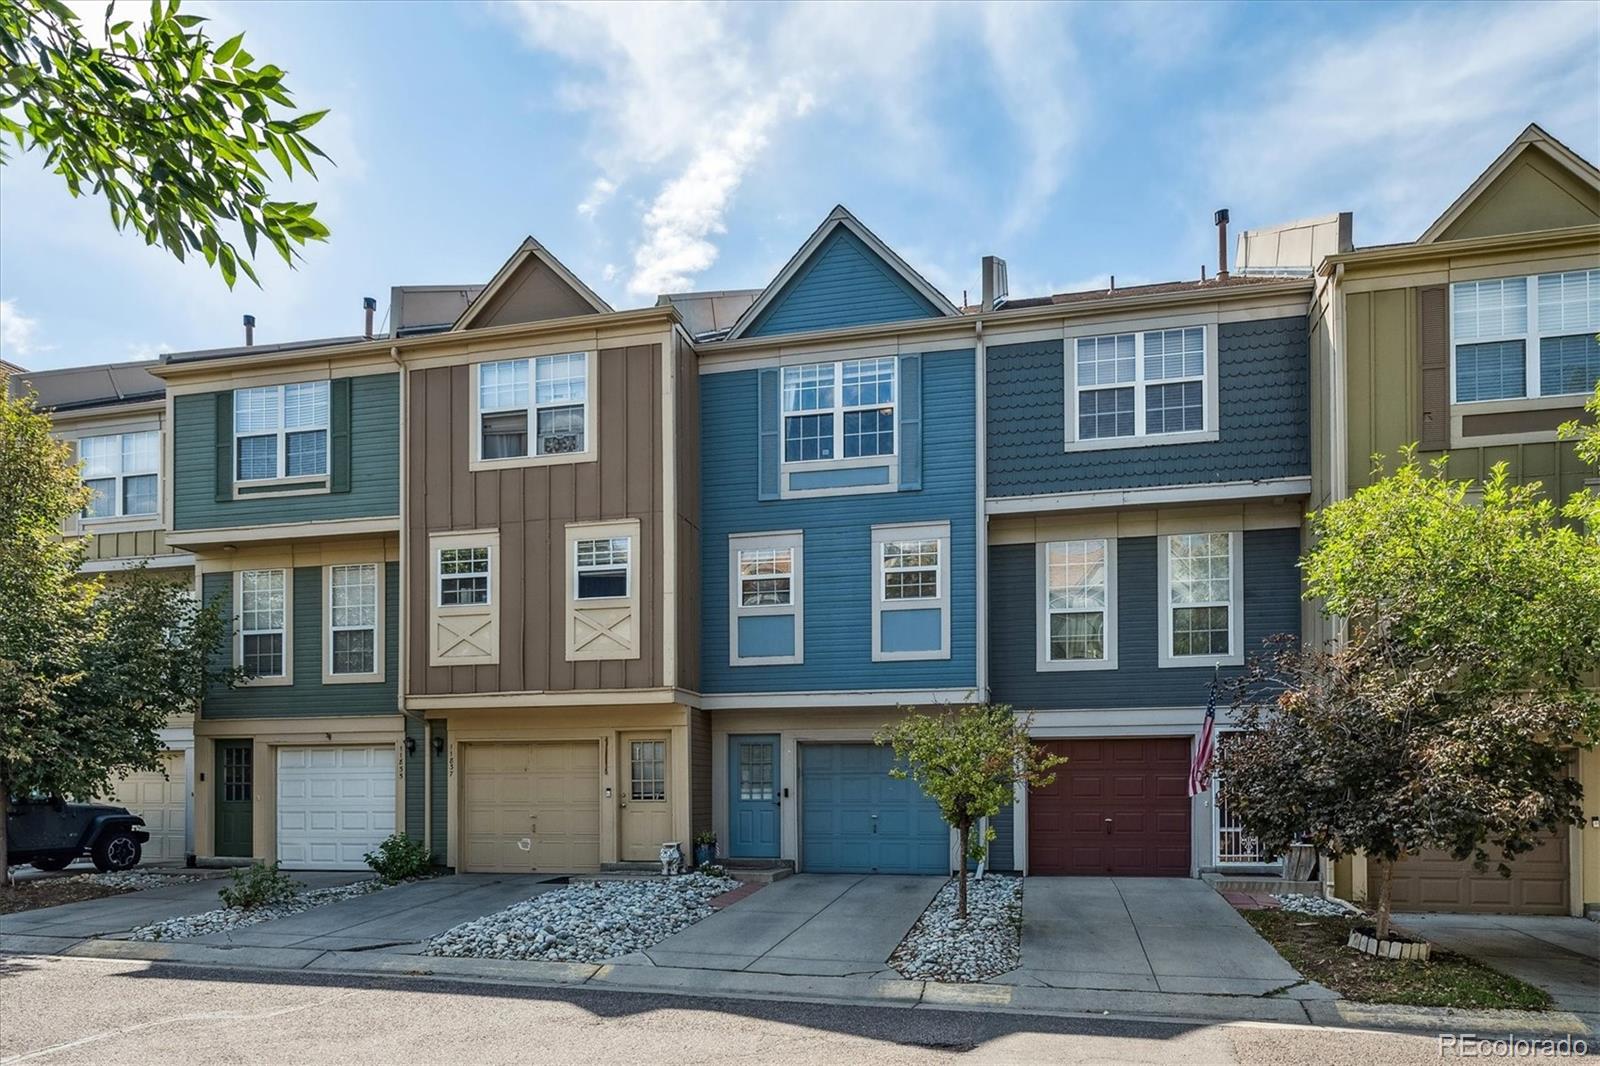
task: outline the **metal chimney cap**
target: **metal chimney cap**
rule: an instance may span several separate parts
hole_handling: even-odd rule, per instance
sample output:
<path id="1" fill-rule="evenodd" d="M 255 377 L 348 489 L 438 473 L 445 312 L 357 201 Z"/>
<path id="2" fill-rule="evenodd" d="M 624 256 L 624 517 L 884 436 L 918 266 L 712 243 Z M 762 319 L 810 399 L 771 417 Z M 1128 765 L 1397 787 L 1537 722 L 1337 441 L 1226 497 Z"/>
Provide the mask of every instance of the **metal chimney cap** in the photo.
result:
<path id="1" fill-rule="evenodd" d="M 252 314 L 245 314 L 243 317 L 243 325 L 250 327 L 256 326 L 256 317 Z"/>
<path id="2" fill-rule="evenodd" d="M 1230 221 L 1230 214 L 1227 208 L 1217 209 L 1214 215 L 1214 224 L 1223 224 Z"/>
<path id="3" fill-rule="evenodd" d="M 370 296 L 368 297 L 364 297 L 362 302 L 364 310 L 372 311 L 376 310 L 377 302 L 375 298 Z"/>

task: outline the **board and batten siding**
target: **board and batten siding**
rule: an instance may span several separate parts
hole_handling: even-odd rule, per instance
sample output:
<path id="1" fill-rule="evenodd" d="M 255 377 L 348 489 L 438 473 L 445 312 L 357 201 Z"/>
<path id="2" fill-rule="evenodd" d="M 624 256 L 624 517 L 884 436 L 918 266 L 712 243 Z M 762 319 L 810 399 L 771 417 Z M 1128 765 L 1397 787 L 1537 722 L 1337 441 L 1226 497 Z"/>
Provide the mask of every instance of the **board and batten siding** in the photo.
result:
<path id="1" fill-rule="evenodd" d="M 1065 343 L 1060 340 L 991 345 L 987 354 L 987 494 L 996 497 L 1280 478 L 1310 475 L 1310 404 L 1307 318 L 1296 316 L 1255 321 L 1223 323 L 1218 326 L 1218 441 L 1067 452 L 1064 447 L 1066 410 Z"/>
<path id="2" fill-rule="evenodd" d="M 350 491 L 219 500 L 217 489 L 217 393 L 186 393 L 173 398 L 174 467 L 173 528 L 178 531 L 394 516 L 399 514 L 399 374 L 380 374 L 351 379 Z M 334 442 L 330 440 L 330 471 L 334 464 Z"/>
<path id="3" fill-rule="evenodd" d="M 659 344 L 599 350 L 590 395 L 596 407 L 597 458 L 591 461 L 474 471 L 470 469 L 472 372 L 467 364 L 408 371 L 408 578 L 417 594 L 410 597 L 410 692 L 417 695 L 642 688 L 658 687 L 663 679 L 661 626 L 663 534 L 662 465 L 662 358 Z M 566 528 L 570 523 L 636 519 L 641 523 L 635 575 L 639 583 L 639 659 L 571 662 L 566 661 Z M 473 530 L 499 530 L 499 663 L 490 665 L 429 667 L 429 611 L 432 594 L 430 534 Z"/>
<path id="4" fill-rule="evenodd" d="M 1020 710 L 1107 709 L 1204 706 L 1213 674 L 1211 667 L 1157 667 L 1159 594 L 1157 561 L 1158 537 L 1119 537 L 1117 549 L 1118 668 L 1098 671 L 1037 671 L 1037 552 L 1035 544 L 997 545 L 990 548 L 989 633 L 991 698 Z M 1281 634 L 1299 636 L 1301 627 L 1299 558 L 1302 537 L 1298 528 L 1249 530 L 1243 533 L 1244 647 L 1245 658 L 1262 651 L 1266 639 Z M 1222 667 L 1223 674 L 1238 674 L 1239 667 Z"/>
<path id="5" fill-rule="evenodd" d="M 703 453 L 701 587 L 702 691 L 718 693 L 973 687 L 976 680 L 974 354 L 967 350 L 922 354 L 923 478 L 920 490 L 760 501 L 758 482 L 758 371 L 750 370 L 702 375 L 700 428 Z M 951 529 L 950 659 L 873 662 L 872 657 L 872 526 L 946 521 Z M 804 662 L 796 664 L 733 667 L 729 662 L 729 535 L 803 529 Z"/>
<path id="6" fill-rule="evenodd" d="M 937 308 L 847 229 L 841 226 L 825 239 L 795 276 L 782 288 L 747 331 L 746 336 L 760 336 L 934 317 L 942 314 Z"/>
<path id="7" fill-rule="evenodd" d="M 427 724 L 431 727 L 433 737 L 438 744 L 438 752 L 430 749 L 428 757 L 432 760 L 428 799 L 432 854 L 436 862 L 443 864 L 448 854 L 449 751 L 448 724 L 445 719 L 430 719 Z"/>
<path id="8" fill-rule="evenodd" d="M 385 563 L 384 638 L 385 674 L 383 682 L 323 684 L 323 605 L 326 600 L 322 567 L 297 567 L 292 570 L 293 589 L 291 642 L 293 683 L 289 685 L 246 685 L 230 689 L 213 688 L 203 701 L 200 717 L 207 719 L 285 718 L 399 713 L 397 699 L 400 581 L 399 563 Z M 205 603 L 216 601 L 233 629 L 239 625 L 237 605 L 232 600 L 234 576 L 231 572 L 204 573 L 200 590 Z M 233 637 L 229 637 L 223 663 L 232 660 Z"/>
<path id="9" fill-rule="evenodd" d="M 152 529 L 97 532 L 91 523 L 83 531 L 88 537 L 85 561 L 95 562 L 148 557 L 174 554 L 176 549 L 167 546 L 165 530 Z"/>

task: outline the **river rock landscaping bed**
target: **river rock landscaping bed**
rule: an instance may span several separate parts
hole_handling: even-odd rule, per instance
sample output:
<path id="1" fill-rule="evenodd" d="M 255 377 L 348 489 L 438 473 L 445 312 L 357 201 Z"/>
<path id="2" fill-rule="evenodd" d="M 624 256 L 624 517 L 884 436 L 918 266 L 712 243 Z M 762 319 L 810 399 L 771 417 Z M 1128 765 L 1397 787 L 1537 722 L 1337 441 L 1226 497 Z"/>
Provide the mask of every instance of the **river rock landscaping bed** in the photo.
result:
<path id="1" fill-rule="evenodd" d="M 1273 895 L 1282 910 L 1293 913 L 1327 917 L 1340 917 L 1357 916 L 1362 913 L 1359 909 L 1342 901 L 1298 894 Z"/>
<path id="2" fill-rule="evenodd" d="M 152 871 L 129 870 L 129 871 L 101 873 L 84 875 L 84 880 L 100 886 L 128 891 L 136 891 L 192 882 L 207 879 L 205 875 L 151 872 Z"/>
<path id="3" fill-rule="evenodd" d="M 224 907 L 192 915 L 177 917 L 133 930 L 129 939 L 147 941 L 184 939 L 235 929 L 297 914 L 310 909 L 379 891 L 388 886 L 375 878 L 344 885 L 301 891 L 286 902 L 262 905 L 247 909 Z"/>
<path id="4" fill-rule="evenodd" d="M 907 978 L 952 982 L 983 981 L 1019 967 L 1023 885 L 1022 878 L 992 875 L 980 880 L 968 879 L 968 917 L 964 923 L 956 918 L 958 886 L 954 878 L 943 887 L 889 959 L 892 966 Z"/>
<path id="5" fill-rule="evenodd" d="M 740 886 L 734 879 L 694 873 L 671 878 L 582 882 L 546 892 L 498 912 L 458 925 L 431 939 L 422 954 L 436 956 L 587 962 L 599 962 L 645 949 L 714 913 L 710 900 Z"/>

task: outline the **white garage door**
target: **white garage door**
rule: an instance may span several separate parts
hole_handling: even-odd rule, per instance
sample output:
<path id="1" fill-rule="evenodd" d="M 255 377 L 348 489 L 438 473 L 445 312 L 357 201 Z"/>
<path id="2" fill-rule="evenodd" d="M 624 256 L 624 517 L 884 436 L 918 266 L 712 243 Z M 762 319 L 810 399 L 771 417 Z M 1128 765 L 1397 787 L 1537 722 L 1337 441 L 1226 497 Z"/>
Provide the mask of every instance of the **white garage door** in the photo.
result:
<path id="1" fill-rule="evenodd" d="M 159 772 L 140 772 L 125 777 L 115 783 L 111 800 L 144 818 L 151 839 L 142 848 L 141 863 L 182 862 L 186 855 L 186 820 L 188 785 L 183 752 L 170 751 L 161 756 L 165 775 Z"/>
<path id="2" fill-rule="evenodd" d="M 277 784 L 277 857 L 286 869 L 366 869 L 362 856 L 395 831 L 395 752 L 392 746 L 378 747 L 283 747 L 278 749 Z"/>

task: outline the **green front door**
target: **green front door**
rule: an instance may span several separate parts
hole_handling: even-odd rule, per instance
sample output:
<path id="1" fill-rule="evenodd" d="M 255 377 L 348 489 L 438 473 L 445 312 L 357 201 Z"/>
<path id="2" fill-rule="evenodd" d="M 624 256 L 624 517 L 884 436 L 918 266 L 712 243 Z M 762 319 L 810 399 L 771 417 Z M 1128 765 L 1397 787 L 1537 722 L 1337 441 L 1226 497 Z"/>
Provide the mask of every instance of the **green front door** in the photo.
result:
<path id="1" fill-rule="evenodd" d="M 216 747 L 215 855 L 225 857 L 252 857 L 253 784 L 252 741 L 239 741 L 218 741 Z"/>

